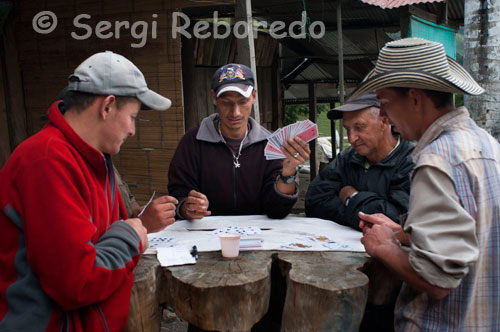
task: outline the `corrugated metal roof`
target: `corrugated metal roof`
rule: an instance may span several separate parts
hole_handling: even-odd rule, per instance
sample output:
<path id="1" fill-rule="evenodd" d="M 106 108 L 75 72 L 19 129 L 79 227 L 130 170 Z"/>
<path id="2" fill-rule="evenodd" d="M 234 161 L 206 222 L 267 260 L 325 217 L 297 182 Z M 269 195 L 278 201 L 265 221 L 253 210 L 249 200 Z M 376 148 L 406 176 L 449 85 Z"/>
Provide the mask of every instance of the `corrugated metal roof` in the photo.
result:
<path id="1" fill-rule="evenodd" d="M 384 9 L 387 8 L 395 8 L 407 5 L 419 4 L 423 3 L 436 2 L 444 2 L 447 0 L 360 0 L 363 2 L 373 5 L 378 6 Z"/>
<path id="2" fill-rule="evenodd" d="M 380 48 L 388 42 L 400 38 L 400 22 L 401 12 L 405 12 L 409 9 L 401 6 L 412 5 L 424 11 L 434 15 L 442 14 L 444 0 L 307 0 L 305 5 L 310 22 L 319 21 L 324 22 L 326 33 L 322 38 L 316 39 L 312 38 L 296 39 L 291 37 L 280 39 L 280 75 L 282 79 L 289 77 L 284 84 L 288 87 L 285 91 L 286 102 L 308 99 L 308 82 L 320 82 L 334 85 L 317 86 L 317 95 L 324 100 L 337 97 L 336 84 L 339 76 L 338 59 L 337 4 L 341 1 L 343 38 L 344 78 L 347 93 L 373 68 Z M 283 21 L 288 28 L 291 21 L 301 21 L 304 2 L 300 0 L 251 0 L 254 18 L 269 25 L 276 21 Z M 217 44 L 211 45 L 204 41 L 213 53 L 202 58 L 198 65 L 220 65 L 218 59 L 226 57 L 233 59 L 235 53 L 234 44 L 228 43 L 224 49 Z M 214 9 L 218 11 L 219 17 L 234 17 L 234 6 L 223 5 L 199 8 L 187 8 L 182 11 L 191 17 L 209 17 Z M 447 14 L 449 20 L 463 23 L 464 0 L 447 0 Z M 265 52 L 269 47 L 260 44 L 258 40 L 266 35 L 266 31 L 260 31 L 256 46 L 257 65 L 270 65 L 274 52 Z M 305 58 L 309 58 L 306 65 L 301 65 Z"/>

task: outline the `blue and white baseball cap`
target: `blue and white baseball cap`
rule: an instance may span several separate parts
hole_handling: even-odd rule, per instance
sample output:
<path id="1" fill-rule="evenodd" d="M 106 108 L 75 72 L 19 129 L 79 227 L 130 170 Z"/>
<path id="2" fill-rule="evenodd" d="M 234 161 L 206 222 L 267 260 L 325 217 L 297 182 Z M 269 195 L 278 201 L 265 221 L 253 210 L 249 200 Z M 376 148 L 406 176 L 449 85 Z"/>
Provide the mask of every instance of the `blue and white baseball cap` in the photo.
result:
<path id="1" fill-rule="evenodd" d="M 255 85 L 254 80 L 254 76 L 250 68 L 241 64 L 228 64 L 219 68 L 214 74 L 212 80 L 212 89 L 215 93 L 217 99 L 222 94 L 229 91 L 237 92 L 246 98 L 249 98 L 253 91 Z"/>

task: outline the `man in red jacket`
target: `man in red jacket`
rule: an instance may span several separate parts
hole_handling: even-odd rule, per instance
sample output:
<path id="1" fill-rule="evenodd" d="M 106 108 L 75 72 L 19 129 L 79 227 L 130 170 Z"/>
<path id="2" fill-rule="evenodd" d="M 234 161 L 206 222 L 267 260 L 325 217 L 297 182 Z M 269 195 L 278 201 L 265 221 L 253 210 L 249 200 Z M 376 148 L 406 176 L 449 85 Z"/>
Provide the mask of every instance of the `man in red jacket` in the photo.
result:
<path id="1" fill-rule="evenodd" d="M 128 219 L 116 183 L 110 154 L 117 154 L 124 140 L 135 133 L 135 120 L 142 104 L 157 110 L 164 110 L 170 107 L 171 101 L 148 89 L 143 75 L 135 65 L 122 56 L 111 52 L 104 52 L 93 55 L 82 63 L 69 78 L 68 92 L 61 101 L 54 103 L 48 111 L 49 123 L 39 132 L 18 146 L 0 172 L 0 305 L 0 331 L 120 331 L 124 329 L 128 313 L 130 294 L 133 282 L 133 270 L 139 259 L 141 251 L 147 248 L 147 231 L 139 218 Z M 176 201 L 172 199 L 170 210 L 174 209 Z"/>

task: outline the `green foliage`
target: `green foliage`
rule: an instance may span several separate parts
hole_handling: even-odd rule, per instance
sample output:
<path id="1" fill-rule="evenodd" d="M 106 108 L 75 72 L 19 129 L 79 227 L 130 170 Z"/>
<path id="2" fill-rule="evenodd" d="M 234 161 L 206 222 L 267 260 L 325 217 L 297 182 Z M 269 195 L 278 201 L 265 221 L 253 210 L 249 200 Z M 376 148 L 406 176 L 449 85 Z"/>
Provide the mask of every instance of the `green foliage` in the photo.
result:
<path id="1" fill-rule="evenodd" d="M 464 96 L 461 94 L 454 94 L 455 98 L 455 107 L 465 106 L 464 105 Z"/>
<path id="2" fill-rule="evenodd" d="M 286 125 L 309 118 L 309 105 L 285 105 L 285 117 L 284 124 Z M 317 104 L 317 110 L 318 118 L 320 114 L 326 114 L 329 109 L 329 104 Z"/>
<path id="3" fill-rule="evenodd" d="M 321 137 L 331 137 L 331 120 L 327 118 L 327 113 L 330 108 L 330 104 L 317 104 L 317 120 L 319 135 Z M 299 121 L 304 120 L 309 118 L 309 109 L 308 105 L 287 105 L 285 108 L 285 125 L 287 125 Z M 338 131 L 340 121 L 336 121 L 336 126 Z"/>

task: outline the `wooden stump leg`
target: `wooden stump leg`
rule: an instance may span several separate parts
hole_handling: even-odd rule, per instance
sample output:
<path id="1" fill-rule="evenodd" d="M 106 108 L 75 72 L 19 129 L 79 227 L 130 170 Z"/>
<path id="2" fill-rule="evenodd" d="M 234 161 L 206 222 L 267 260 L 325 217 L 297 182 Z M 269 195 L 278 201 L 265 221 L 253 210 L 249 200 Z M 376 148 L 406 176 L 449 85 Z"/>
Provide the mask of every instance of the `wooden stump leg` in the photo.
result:
<path id="1" fill-rule="evenodd" d="M 233 332 L 248 331 L 261 319 L 268 310 L 271 283 L 270 272 L 272 258 L 270 252 L 247 252 L 243 251 L 236 259 L 221 259 L 220 252 L 203 252 L 195 265 L 189 266 L 168 267 L 164 272 L 167 288 L 166 293 L 166 302 L 173 307 L 177 315 L 182 319 L 194 325 L 189 327 L 191 331 L 196 332 L 195 327 L 210 331 L 229 331 Z"/>
<path id="2" fill-rule="evenodd" d="M 284 265 L 288 271 L 287 276 L 287 292 L 283 312 L 281 328 L 281 332 L 299 332 L 314 331 L 343 332 L 358 331 L 366 304 L 368 291 L 368 277 L 359 271 L 365 260 L 359 255 L 335 255 L 335 253 L 320 253 L 316 252 L 305 258 L 303 252 L 299 255 L 295 253 L 278 253 L 278 259 L 289 263 Z"/>
<path id="3" fill-rule="evenodd" d="M 158 262 L 155 256 L 143 256 L 141 259 L 134 272 L 134 288 L 133 286 L 130 302 L 130 312 L 125 332 L 159 332 L 161 327 L 161 323 L 163 311 L 163 307 L 160 303 L 161 291 L 161 286 L 159 280 L 162 276 L 161 270 Z"/>

